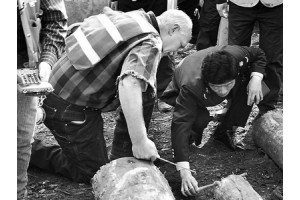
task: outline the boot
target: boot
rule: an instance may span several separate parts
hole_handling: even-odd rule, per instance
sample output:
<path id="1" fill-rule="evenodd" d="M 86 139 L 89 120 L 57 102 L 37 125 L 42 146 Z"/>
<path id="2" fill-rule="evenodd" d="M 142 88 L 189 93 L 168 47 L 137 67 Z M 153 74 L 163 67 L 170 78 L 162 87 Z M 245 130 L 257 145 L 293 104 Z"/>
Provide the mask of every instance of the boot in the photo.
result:
<path id="1" fill-rule="evenodd" d="M 228 130 L 224 131 L 219 131 L 214 133 L 213 138 L 215 140 L 220 142 L 224 144 L 232 150 L 236 150 L 237 147 L 234 142 L 234 135 L 235 131 L 233 130 Z"/>
<path id="2" fill-rule="evenodd" d="M 172 106 L 158 99 L 157 102 L 157 106 L 159 111 L 165 113 L 163 112 L 168 112 L 172 110 Z"/>

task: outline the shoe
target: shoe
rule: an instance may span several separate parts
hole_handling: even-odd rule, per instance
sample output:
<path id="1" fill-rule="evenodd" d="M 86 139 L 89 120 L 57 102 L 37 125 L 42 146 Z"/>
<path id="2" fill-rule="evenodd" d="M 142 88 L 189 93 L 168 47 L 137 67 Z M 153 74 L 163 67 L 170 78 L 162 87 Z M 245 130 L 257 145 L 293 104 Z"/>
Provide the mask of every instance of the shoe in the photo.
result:
<path id="1" fill-rule="evenodd" d="M 161 112 L 167 112 L 171 111 L 173 107 L 170 105 L 158 99 L 157 104 L 158 110 Z"/>
<path id="2" fill-rule="evenodd" d="M 203 137 L 198 137 L 200 136 L 196 137 L 195 138 L 195 145 L 198 146 L 201 144 L 202 138 Z"/>
<path id="3" fill-rule="evenodd" d="M 202 139 L 202 135 L 200 135 L 196 134 L 193 130 L 192 133 L 189 138 L 189 143 L 190 145 L 194 143 L 196 145 L 194 146 L 199 146 L 201 143 Z"/>
<path id="4" fill-rule="evenodd" d="M 230 130 L 226 130 L 225 132 L 221 132 L 213 135 L 213 139 L 217 141 L 221 142 L 231 149 L 232 150 L 236 150 L 237 147 L 234 142 L 234 132 L 236 131 Z"/>

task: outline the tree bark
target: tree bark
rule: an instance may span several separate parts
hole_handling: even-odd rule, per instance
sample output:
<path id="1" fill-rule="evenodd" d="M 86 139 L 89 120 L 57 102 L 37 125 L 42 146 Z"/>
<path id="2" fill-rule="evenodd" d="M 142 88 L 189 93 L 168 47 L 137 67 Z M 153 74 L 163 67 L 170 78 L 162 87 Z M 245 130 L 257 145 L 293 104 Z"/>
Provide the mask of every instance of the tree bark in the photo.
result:
<path id="1" fill-rule="evenodd" d="M 263 115 L 258 119 L 253 122 L 252 131 L 253 141 L 254 139 L 255 144 L 264 150 L 266 154 L 268 154 L 278 166 L 282 169 L 283 169 L 283 120 L 282 111 L 278 110 L 276 111 L 270 111 Z"/>
<path id="2" fill-rule="evenodd" d="M 261 196 L 253 189 L 249 182 L 245 179 L 243 175 L 229 175 L 228 177 L 224 178 L 220 181 L 217 181 L 217 185 L 214 191 L 215 196 L 216 200 L 263 200 Z"/>
<path id="3" fill-rule="evenodd" d="M 125 157 L 113 161 L 101 167 L 99 171 L 96 173 L 92 179 L 92 186 L 94 191 L 95 199 L 98 200 L 125 200 L 129 199 L 140 200 L 175 200 L 170 187 L 167 181 L 163 175 L 159 170 L 153 163 L 146 161 L 138 160 L 132 157 Z"/>

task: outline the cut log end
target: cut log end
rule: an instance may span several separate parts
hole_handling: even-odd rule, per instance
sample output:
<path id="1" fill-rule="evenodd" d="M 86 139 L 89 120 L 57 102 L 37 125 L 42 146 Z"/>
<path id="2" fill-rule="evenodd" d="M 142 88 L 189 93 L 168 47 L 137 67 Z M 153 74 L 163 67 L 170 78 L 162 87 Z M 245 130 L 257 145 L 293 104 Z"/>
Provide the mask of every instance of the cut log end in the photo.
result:
<path id="1" fill-rule="evenodd" d="M 113 161 L 106 165 L 101 167 L 100 169 L 95 175 L 92 180 L 92 184 L 94 192 L 95 199 L 108 200 L 124 200 L 128 199 L 141 200 L 175 200 L 169 185 L 165 178 L 156 166 L 149 162 L 145 161 L 138 160 L 134 158 L 130 157 L 125 157 Z"/>
<path id="2" fill-rule="evenodd" d="M 218 183 L 214 191 L 216 200 L 263 200 L 261 196 L 254 190 L 250 184 L 246 179 L 244 174 L 240 175 L 229 175 L 228 177 L 224 178 L 220 181 L 218 181 Z"/>

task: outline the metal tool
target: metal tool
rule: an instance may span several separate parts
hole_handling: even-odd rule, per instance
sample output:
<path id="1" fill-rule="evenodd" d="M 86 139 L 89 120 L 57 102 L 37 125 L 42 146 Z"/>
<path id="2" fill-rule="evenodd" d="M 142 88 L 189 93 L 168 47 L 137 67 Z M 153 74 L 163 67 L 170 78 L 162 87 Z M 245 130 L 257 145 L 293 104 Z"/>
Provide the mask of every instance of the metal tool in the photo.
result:
<path id="1" fill-rule="evenodd" d="M 199 186 L 196 192 L 198 193 L 202 190 L 212 187 L 218 185 L 218 183 L 216 180 L 214 183 L 200 187 Z"/>
<path id="2" fill-rule="evenodd" d="M 178 166 L 182 168 L 192 172 L 196 174 L 196 171 L 194 170 L 189 169 L 178 165 L 178 164 L 172 162 L 162 158 L 158 157 L 157 159 L 159 159 L 170 164 L 175 165 L 173 166 Z"/>

